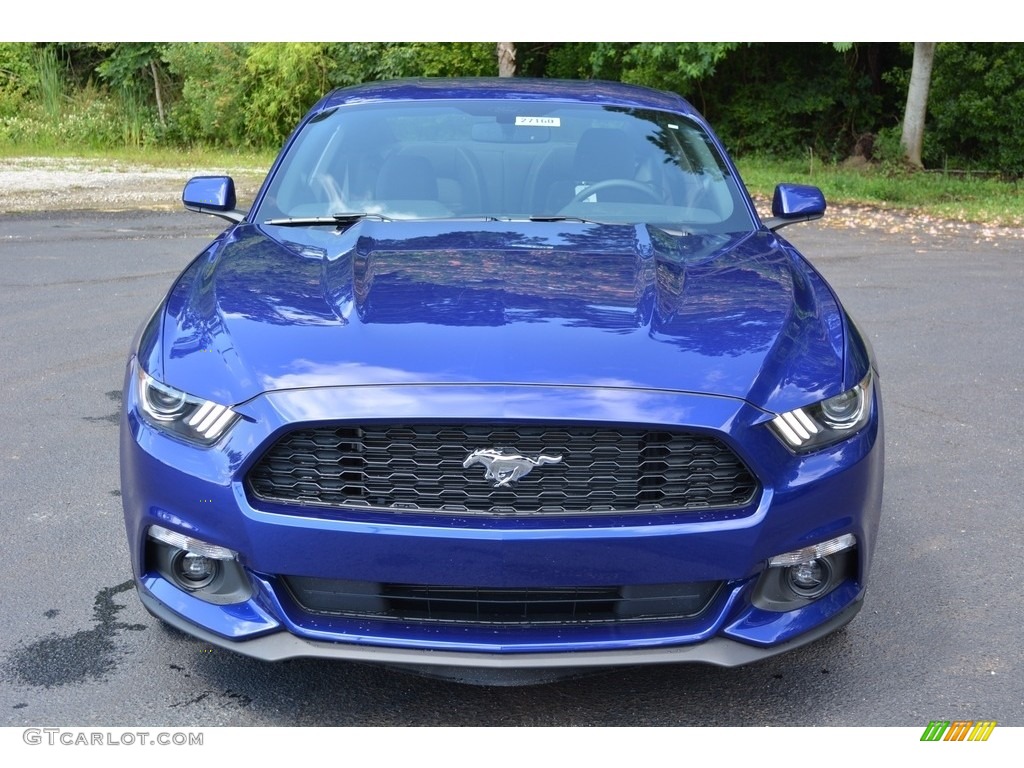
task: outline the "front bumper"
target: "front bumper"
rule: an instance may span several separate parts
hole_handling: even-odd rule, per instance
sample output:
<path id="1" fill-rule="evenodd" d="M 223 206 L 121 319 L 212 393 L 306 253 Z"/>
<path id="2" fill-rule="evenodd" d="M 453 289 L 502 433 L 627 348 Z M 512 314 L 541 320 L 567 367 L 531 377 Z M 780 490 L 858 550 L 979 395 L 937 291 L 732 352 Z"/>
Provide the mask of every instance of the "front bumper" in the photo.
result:
<path id="1" fill-rule="evenodd" d="M 312 640 L 281 631 L 244 641 L 231 641 L 185 619 L 146 590 L 139 589 L 141 602 L 151 614 L 172 626 L 207 643 L 264 661 L 274 662 L 297 658 L 316 658 L 385 664 L 418 669 L 464 668 L 507 671 L 526 670 L 574 670 L 621 666 L 688 662 L 730 667 L 742 666 L 799 648 L 831 634 L 852 621 L 863 605 L 862 599 L 855 599 L 833 616 L 796 638 L 770 647 L 757 647 L 726 637 L 716 637 L 694 645 L 629 650 L 558 652 L 514 654 L 467 652 L 363 645 Z"/>
<path id="2" fill-rule="evenodd" d="M 205 641 L 268 661 L 307 655 L 418 667 L 500 669 L 553 669 L 693 661 L 733 667 L 809 643 L 853 619 L 864 593 L 881 503 L 882 465 L 880 411 L 863 432 L 834 449 L 799 458 L 787 452 L 764 425 L 767 415 L 734 399 L 656 392 L 577 390 L 570 399 L 557 387 L 366 387 L 356 397 L 341 389 L 271 393 L 240 407 L 245 418 L 216 449 L 195 449 L 150 428 L 137 417 L 130 373 L 122 431 L 122 496 L 137 583 L 144 604 L 154 615 Z M 609 423 L 628 411 L 634 424 L 673 424 L 719 436 L 741 454 L 763 486 L 749 506 L 740 509 L 573 518 L 477 519 L 354 509 L 343 514 L 252 505 L 244 487 L 245 473 L 268 443 L 295 425 L 379 418 L 381 403 L 388 403 L 396 420 L 441 414 L 450 419 L 480 420 L 507 419 Z M 472 626 L 325 616 L 301 610 L 282 586 L 281 576 L 485 587 L 640 585 L 717 581 L 723 585 L 701 615 L 681 620 L 584 625 Z M 174 529 L 235 551 L 253 590 L 245 601 L 214 605 L 175 586 L 147 561 L 146 532 L 152 524 Z M 847 533 L 857 536 L 856 567 L 852 576 L 822 598 L 783 612 L 758 608 L 753 597 L 768 558 Z"/>

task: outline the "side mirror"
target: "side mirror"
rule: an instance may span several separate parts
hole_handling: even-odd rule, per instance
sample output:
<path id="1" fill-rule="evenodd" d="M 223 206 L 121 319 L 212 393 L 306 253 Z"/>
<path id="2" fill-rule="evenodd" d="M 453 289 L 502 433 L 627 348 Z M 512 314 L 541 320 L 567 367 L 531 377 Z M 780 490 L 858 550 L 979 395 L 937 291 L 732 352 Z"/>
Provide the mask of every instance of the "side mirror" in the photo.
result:
<path id="1" fill-rule="evenodd" d="M 765 222 L 766 226 L 773 231 L 790 224 L 814 220 L 822 217 L 826 210 L 826 202 L 823 194 L 818 187 L 806 185 L 788 184 L 778 184 L 775 189 L 772 204 L 772 211 L 773 217 Z"/>
<path id="2" fill-rule="evenodd" d="M 190 211 L 218 216 L 234 223 L 243 222 L 245 213 L 236 209 L 236 196 L 233 178 L 225 176 L 200 176 L 190 179 L 185 185 L 182 196 L 183 205 Z"/>

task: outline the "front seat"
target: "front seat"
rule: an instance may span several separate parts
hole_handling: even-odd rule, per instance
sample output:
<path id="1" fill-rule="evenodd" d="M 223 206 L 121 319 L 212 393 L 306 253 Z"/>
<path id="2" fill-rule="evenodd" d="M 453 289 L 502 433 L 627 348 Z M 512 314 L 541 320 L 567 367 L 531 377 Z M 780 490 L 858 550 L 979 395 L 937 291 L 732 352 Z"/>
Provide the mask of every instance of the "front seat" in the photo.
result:
<path id="1" fill-rule="evenodd" d="M 399 153 L 388 158 L 381 168 L 376 187 L 376 198 L 383 203 L 412 200 L 425 201 L 439 201 L 439 193 L 437 176 L 429 160 L 421 155 Z"/>

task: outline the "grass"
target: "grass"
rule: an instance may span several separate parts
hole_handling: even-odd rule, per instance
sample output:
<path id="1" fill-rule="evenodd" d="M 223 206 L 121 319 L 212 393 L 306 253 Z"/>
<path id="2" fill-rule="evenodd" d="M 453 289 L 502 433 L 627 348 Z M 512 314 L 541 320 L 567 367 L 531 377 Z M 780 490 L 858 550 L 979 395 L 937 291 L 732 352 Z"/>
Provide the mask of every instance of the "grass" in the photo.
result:
<path id="1" fill-rule="evenodd" d="M 127 165 L 149 166 L 158 168 L 207 167 L 236 169 L 240 172 L 266 172 L 276 156 L 274 152 L 241 151 L 199 147 L 189 148 L 155 147 L 127 147 L 111 149 L 99 149 L 84 147 L 72 147 L 8 146 L 0 145 L 0 161 L 4 158 L 34 157 L 43 156 L 48 157 L 83 158 Z"/>
<path id="2" fill-rule="evenodd" d="M 976 175 L 965 175 L 937 172 L 887 171 L 883 166 L 847 167 L 816 162 L 813 166 L 806 160 L 788 161 L 765 160 L 758 158 L 737 158 L 737 164 L 745 182 L 753 195 L 770 198 L 776 183 L 783 182 L 810 184 L 820 187 L 831 205 L 861 205 L 900 210 L 960 221 L 1015 227 L 1024 226 L 1024 187 L 1021 183 Z"/>
<path id="3" fill-rule="evenodd" d="M 50 120 L 58 120 L 64 108 L 65 90 L 62 67 L 54 51 L 50 49 L 44 49 L 37 52 L 36 56 L 35 65 L 38 81 L 37 88 L 37 97 L 44 112 Z"/>

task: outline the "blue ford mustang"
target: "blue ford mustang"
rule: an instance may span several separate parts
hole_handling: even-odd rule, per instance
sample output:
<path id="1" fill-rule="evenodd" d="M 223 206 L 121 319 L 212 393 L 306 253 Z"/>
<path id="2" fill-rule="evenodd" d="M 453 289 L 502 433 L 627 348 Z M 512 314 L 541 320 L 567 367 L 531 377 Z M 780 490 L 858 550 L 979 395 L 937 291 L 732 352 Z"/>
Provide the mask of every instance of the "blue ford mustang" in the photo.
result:
<path id="1" fill-rule="evenodd" d="M 852 620 L 864 597 L 879 518 L 883 480 L 882 407 L 871 349 L 823 277 L 775 230 L 824 215 L 826 201 L 816 187 L 779 185 L 769 218 L 759 218 L 734 166 L 702 117 L 676 95 L 613 83 L 475 79 L 392 81 L 333 91 L 314 106 L 288 140 L 249 211 L 238 210 L 230 177 L 198 177 L 185 186 L 184 205 L 232 222 L 178 277 L 135 339 L 127 366 L 121 434 L 122 495 L 134 574 L 144 606 L 159 618 L 207 642 L 268 661 L 303 656 L 375 662 L 468 680 L 542 680 L 615 665 L 674 662 L 741 665 L 813 641 Z"/>

